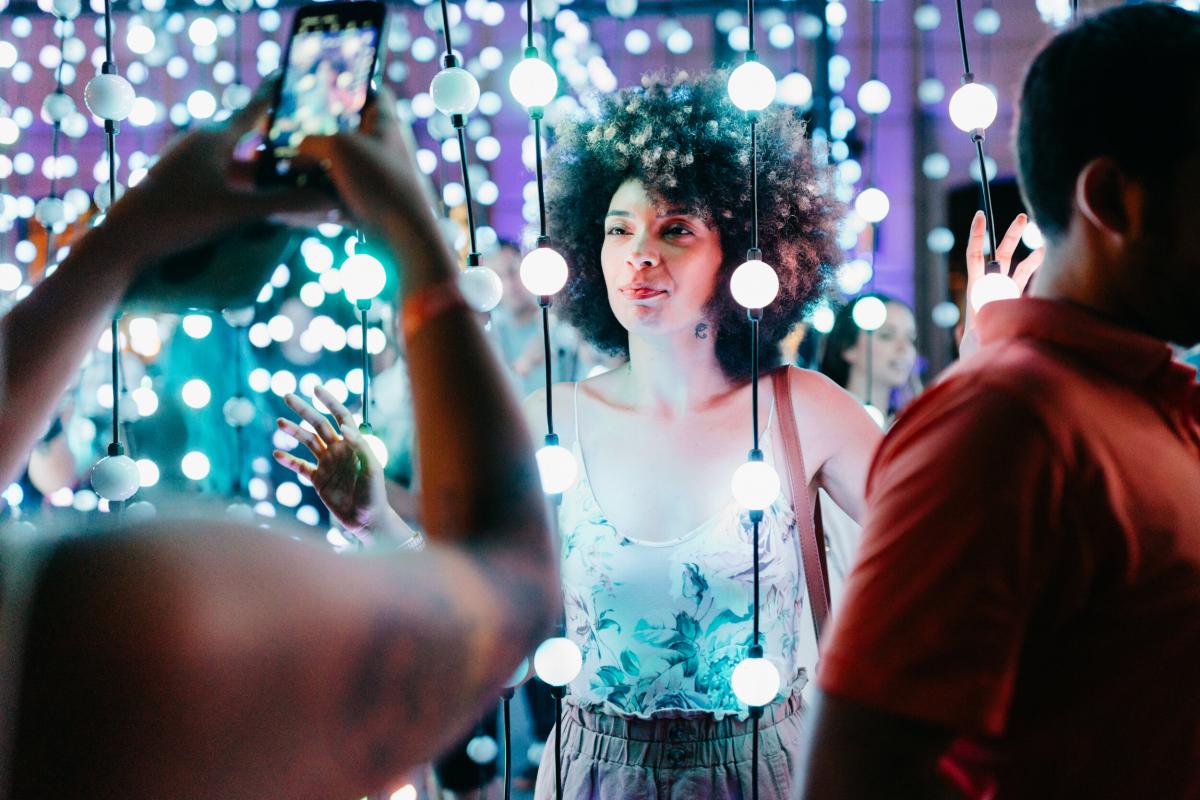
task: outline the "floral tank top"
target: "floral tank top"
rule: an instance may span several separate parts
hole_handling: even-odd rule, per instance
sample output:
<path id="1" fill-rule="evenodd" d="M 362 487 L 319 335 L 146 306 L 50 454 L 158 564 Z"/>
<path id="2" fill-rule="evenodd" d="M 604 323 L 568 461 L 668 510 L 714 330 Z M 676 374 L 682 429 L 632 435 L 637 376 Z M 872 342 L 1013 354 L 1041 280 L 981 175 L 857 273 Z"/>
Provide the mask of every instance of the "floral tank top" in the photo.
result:
<path id="1" fill-rule="evenodd" d="M 573 449 L 581 467 L 579 482 L 565 494 L 558 513 L 567 635 L 582 649 L 583 669 L 569 687 L 573 702 L 595 712 L 645 718 L 690 712 L 747 718 L 749 709 L 738 701 L 731 688 L 731 671 L 747 655 L 752 639 L 753 568 L 752 525 L 732 497 L 718 514 L 681 537 L 662 542 L 646 542 L 625 537 L 608 521 L 593 492 L 578 436 Z M 816 638 L 809 613 L 802 613 L 805 596 L 793 509 L 781 492 L 760 523 L 761 635 L 766 657 L 774 661 L 782 679 L 781 698 L 802 689 L 817 660 Z M 765 459 L 772 464 L 772 408 L 762 440 Z M 578 393 L 576 389 L 576 433 L 579 429 Z"/>

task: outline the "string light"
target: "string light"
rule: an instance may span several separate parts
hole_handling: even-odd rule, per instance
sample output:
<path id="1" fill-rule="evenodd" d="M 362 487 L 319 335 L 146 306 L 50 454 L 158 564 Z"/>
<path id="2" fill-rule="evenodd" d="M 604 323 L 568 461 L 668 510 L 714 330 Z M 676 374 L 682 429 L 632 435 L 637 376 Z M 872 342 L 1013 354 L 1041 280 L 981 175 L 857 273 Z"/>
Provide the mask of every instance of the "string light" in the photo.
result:
<path id="1" fill-rule="evenodd" d="M 988 88 L 975 82 L 968 56 L 962 0 L 956 0 L 956 14 L 963 67 L 962 85 L 951 98 L 949 112 L 955 125 L 965 132 L 969 132 L 974 143 L 979 166 L 981 187 L 989 249 L 989 255 L 984 274 L 973 286 L 968 301 L 976 312 L 988 303 L 1000 299 L 1014 299 L 1020 296 L 1020 290 L 997 261 L 997 244 L 986 157 L 984 153 L 985 130 L 995 119 L 997 112 L 996 96 Z"/>

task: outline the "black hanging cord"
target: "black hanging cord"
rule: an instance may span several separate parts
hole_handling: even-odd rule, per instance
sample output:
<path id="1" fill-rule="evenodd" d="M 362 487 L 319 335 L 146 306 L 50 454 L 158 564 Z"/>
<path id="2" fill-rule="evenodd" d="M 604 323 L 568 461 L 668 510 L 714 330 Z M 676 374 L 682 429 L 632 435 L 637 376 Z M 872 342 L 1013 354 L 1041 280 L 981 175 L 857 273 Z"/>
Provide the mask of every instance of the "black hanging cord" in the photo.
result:
<path id="1" fill-rule="evenodd" d="M 240 496 L 243 489 L 242 479 L 244 472 L 244 439 L 243 424 L 235 425 L 235 470 L 233 488 L 234 496 Z M 242 350 L 243 338 L 240 328 L 230 326 L 233 336 L 235 383 L 235 398 L 243 399 L 243 354 Z"/>
<path id="2" fill-rule="evenodd" d="M 503 763 L 504 769 L 503 800 L 511 800 L 512 776 L 511 731 L 511 714 L 510 705 L 515 690 L 506 687 L 502 695 L 502 728 L 504 758 Z"/>
<path id="3" fill-rule="evenodd" d="M 447 54 L 453 54 L 448 6 L 447 0 L 441 0 L 440 4 L 443 22 L 443 34 L 446 47 L 445 48 Z"/>
<path id="4" fill-rule="evenodd" d="M 870 0 L 871 4 L 871 19 L 872 31 L 870 61 L 870 79 L 878 79 L 881 34 L 880 27 L 880 21 L 882 0 Z"/>
<path id="5" fill-rule="evenodd" d="M 468 161 L 468 151 L 466 139 L 465 120 L 462 115 L 455 114 L 453 119 L 456 130 L 460 153 L 462 177 L 466 199 L 466 205 L 471 253 L 475 255 L 477 260 L 479 252 L 478 248 Z"/>
<path id="6" fill-rule="evenodd" d="M 757 251 L 759 242 L 758 237 L 759 222 L 757 168 L 757 112 L 748 112 L 750 124 L 751 176 L 752 214 L 751 248 Z"/>
<path id="7" fill-rule="evenodd" d="M 967 75 L 971 74 L 967 49 L 964 16 L 962 6 L 962 0 L 956 0 L 956 9 L 961 53 L 963 64 L 963 70 Z"/>
<path id="8" fill-rule="evenodd" d="M 754 53 L 755 49 L 755 9 L 753 0 L 747 0 L 747 22 L 749 34 L 748 43 L 748 52 Z"/>
<path id="9" fill-rule="evenodd" d="M 526 46 L 531 49 L 534 48 L 534 21 L 533 23 L 534 13 L 533 4 L 532 0 L 527 0 L 526 5 L 527 28 L 526 39 Z"/>
<path id="10" fill-rule="evenodd" d="M 363 339 L 362 346 L 363 400 L 362 425 L 369 428 L 369 407 L 370 403 L 369 394 L 370 379 L 368 341 L 368 311 L 371 300 L 359 300 L 358 305 L 360 312 Z"/>
<path id="11" fill-rule="evenodd" d="M 554 692 L 555 706 L 555 778 L 556 800 L 563 800 L 562 772 L 561 763 L 562 746 L 561 739 L 561 726 L 563 687 L 555 687 L 559 690 Z"/>
<path id="12" fill-rule="evenodd" d="M 112 418 L 112 437 L 109 449 L 112 450 L 114 445 L 120 448 L 120 433 L 119 422 L 120 418 L 119 363 L 119 315 L 115 315 L 111 321 L 112 350 L 111 355 L 112 389 L 113 395 Z"/>
<path id="13" fill-rule="evenodd" d="M 536 113 L 531 113 L 534 126 L 535 159 L 536 177 L 539 211 L 539 233 L 541 237 L 547 237 L 547 221 L 544 191 L 544 182 L 543 173 L 541 121 L 542 116 L 540 110 Z"/>
<path id="14" fill-rule="evenodd" d="M 541 298 L 541 305 L 543 328 L 543 334 L 545 361 L 546 391 L 547 437 L 555 437 L 553 422 L 553 406 L 551 393 L 552 377 L 552 354 L 549 327 L 549 298 Z"/>

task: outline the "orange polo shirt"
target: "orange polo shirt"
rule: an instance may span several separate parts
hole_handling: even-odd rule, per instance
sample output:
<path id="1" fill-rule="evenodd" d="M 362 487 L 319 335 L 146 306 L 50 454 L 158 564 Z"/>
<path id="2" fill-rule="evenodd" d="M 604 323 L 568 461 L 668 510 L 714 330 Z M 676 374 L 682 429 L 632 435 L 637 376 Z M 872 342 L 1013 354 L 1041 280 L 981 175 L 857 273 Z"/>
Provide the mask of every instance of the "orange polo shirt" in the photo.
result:
<path id="1" fill-rule="evenodd" d="M 861 550 L 821 661 L 819 683 L 826 692 L 885 711 L 944 726 L 957 736 L 939 766 L 971 798 L 1200 798 L 1200 393 L 1194 369 L 1174 361 L 1166 343 L 1122 329 L 1072 304 L 1025 298 L 988 305 L 977 320 L 981 351 L 955 368 L 904 412 L 876 454 L 868 483 L 868 517 Z"/>

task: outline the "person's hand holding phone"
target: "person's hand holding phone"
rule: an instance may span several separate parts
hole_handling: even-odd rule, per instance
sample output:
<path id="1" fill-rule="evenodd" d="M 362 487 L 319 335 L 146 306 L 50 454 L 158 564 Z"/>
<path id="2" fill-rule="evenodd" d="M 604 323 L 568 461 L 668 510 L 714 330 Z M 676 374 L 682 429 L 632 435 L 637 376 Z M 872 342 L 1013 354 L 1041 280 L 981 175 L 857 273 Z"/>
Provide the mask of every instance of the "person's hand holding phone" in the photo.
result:
<path id="1" fill-rule="evenodd" d="M 255 187 L 253 162 L 234 160 L 234 151 L 240 139 L 260 122 L 270 102 L 272 81 L 264 81 L 250 103 L 221 124 L 190 131 L 168 147 L 142 181 L 118 200 L 94 235 L 105 237 L 122 264 L 135 266 L 155 263 L 166 256 L 211 240 L 236 227 L 271 216 L 297 212 L 318 212 L 331 210 L 335 201 L 320 192 L 289 187 Z"/>

